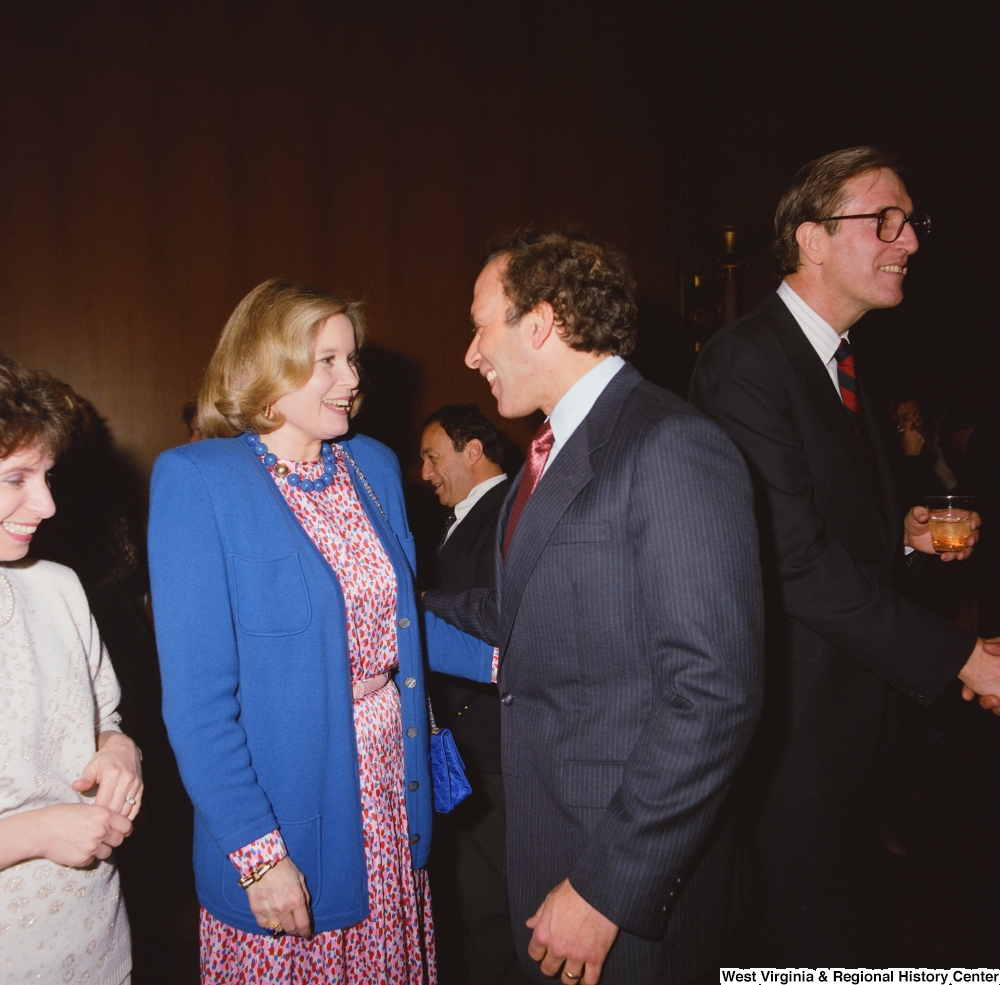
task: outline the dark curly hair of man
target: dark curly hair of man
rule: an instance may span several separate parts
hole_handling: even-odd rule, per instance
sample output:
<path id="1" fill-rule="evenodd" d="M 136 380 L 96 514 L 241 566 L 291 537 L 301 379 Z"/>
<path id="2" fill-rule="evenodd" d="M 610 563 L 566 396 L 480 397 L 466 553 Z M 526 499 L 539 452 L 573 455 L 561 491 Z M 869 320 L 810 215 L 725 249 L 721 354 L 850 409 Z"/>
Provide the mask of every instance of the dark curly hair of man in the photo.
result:
<path id="1" fill-rule="evenodd" d="M 546 230 L 527 228 L 491 243 L 484 265 L 504 256 L 507 260 L 500 277 L 509 303 L 507 320 L 512 326 L 542 301 L 551 304 L 560 335 L 570 347 L 577 350 L 626 356 L 633 350 L 636 340 L 635 284 L 626 256 L 615 247 L 597 241 L 576 230 Z"/>
<path id="2" fill-rule="evenodd" d="M 476 439 L 480 441 L 486 458 L 502 469 L 505 465 L 505 453 L 502 439 L 495 425 L 482 412 L 475 403 L 463 404 L 454 404 L 443 406 L 426 417 L 423 423 L 424 428 L 437 423 L 448 436 L 456 452 L 462 451 L 470 441 Z"/>
<path id="3" fill-rule="evenodd" d="M 0 459 L 7 458 L 24 448 L 39 446 L 56 458 L 68 445 L 74 426 L 75 400 L 69 387 L 51 377 L 47 372 L 27 370 L 11 359 L 0 354 Z"/>

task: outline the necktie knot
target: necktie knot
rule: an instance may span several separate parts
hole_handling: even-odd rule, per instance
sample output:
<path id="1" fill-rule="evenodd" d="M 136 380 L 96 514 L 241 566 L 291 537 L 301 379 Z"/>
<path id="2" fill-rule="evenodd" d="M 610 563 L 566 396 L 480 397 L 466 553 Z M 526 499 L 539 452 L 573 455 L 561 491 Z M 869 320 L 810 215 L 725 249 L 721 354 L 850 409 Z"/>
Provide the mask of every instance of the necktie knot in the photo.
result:
<path id="1" fill-rule="evenodd" d="M 545 421 L 541 426 L 532 440 L 529 450 L 529 458 L 533 456 L 544 456 L 543 463 L 547 458 L 548 454 L 555 440 L 553 431 L 548 421 Z"/>
<path id="2" fill-rule="evenodd" d="M 853 355 L 851 345 L 847 339 L 842 339 L 834 355 L 835 359 L 839 364 L 848 359 L 852 359 Z"/>

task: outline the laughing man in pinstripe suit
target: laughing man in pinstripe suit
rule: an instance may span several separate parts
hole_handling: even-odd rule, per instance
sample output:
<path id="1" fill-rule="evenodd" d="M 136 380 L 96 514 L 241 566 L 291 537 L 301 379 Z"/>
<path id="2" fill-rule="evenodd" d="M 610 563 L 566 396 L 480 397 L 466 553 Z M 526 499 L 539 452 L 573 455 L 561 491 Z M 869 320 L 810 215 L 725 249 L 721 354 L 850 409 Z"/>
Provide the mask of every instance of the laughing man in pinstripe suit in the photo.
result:
<path id="1" fill-rule="evenodd" d="M 624 358 L 634 345 L 634 285 L 624 257 L 614 249 L 572 234 L 528 231 L 495 248 L 476 282 L 472 310 L 475 332 L 465 363 L 486 377 L 504 418 L 522 417 L 541 409 L 548 416 L 502 509 L 498 531 L 497 587 L 452 595 L 428 592 L 424 602 L 441 616 L 501 646 L 502 749 L 508 820 L 506 862 L 512 924 L 522 963 L 533 981 L 635 984 L 696 981 L 717 966 L 719 948 L 734 918 L 736 837 L 723 802 L 758 717 L 762 695 L 762 603 L 751 485 L 739 453 L 722 430 L 674 395 L 648 383 Z"/>

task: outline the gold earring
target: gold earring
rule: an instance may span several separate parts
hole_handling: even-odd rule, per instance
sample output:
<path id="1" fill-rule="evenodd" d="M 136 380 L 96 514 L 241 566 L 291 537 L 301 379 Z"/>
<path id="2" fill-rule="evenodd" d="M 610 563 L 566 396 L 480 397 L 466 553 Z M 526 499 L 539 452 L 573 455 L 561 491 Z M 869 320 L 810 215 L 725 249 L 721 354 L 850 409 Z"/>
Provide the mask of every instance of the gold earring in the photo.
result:
<path id="1" fill-rule="evenodd" d="M 264 409 L 264 415 L 266 419 L 271 420 L 273 415 L 272 404 L 268 403 Z"/>

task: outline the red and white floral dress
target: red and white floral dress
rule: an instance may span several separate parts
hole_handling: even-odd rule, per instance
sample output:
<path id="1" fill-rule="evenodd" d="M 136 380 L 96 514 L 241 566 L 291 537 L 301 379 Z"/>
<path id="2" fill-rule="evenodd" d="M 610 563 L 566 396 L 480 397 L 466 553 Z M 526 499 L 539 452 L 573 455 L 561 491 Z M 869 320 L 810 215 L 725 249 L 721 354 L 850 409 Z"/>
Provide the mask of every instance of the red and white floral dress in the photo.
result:
<path id="1" fill-rule="evenodd" d="M 425 870 L 412 870 L 404 798 L 404 767 L 400 696 L 392 683 L 354 702 L 354 723 L 358 749 L 363 831 L 370 899 L 370 916 L 352 927 L 315 934 L 311 939 L 288 935 L 277 939 L 232 928 L 202 909 L 200 925 L 201 981 L 213 985 L 249 985 L 253 983 L 365 985 L 435 985 L 437 980 L 429 887 Z M 307 493 L 275 479 L 290 508 L 336 573 L 345 598 L 348 645 L 352 683 L 369 680 L 397 666 L 395 621 L 397 588 L 394 570 L 356 494 L 343 457 L 334 449 L 337 465 L 333 483 L 320 493 Z M 277 861 L 287 855 L 280 833 L 274 830 L 230 856 L 241 877 L 264 861 Z M 285 464 L 303 478 L 314 479 L 323 472 L 322 462 Z"/>

